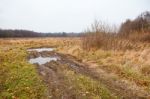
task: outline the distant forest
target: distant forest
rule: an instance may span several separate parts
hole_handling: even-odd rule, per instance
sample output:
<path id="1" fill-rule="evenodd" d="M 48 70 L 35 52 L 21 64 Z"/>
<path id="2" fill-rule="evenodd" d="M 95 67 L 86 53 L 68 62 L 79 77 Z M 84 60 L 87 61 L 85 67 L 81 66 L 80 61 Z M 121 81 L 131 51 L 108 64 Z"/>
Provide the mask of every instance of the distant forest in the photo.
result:
<path id="1" fill-rule="evenodd" d="M 82 36 L 82 33 L 68 33 L 64 32 L 56 33 L 42 33 L 26 30 L 8 30 L 0 29 L 0 38 L 16 37 L 77 37 Z"/>

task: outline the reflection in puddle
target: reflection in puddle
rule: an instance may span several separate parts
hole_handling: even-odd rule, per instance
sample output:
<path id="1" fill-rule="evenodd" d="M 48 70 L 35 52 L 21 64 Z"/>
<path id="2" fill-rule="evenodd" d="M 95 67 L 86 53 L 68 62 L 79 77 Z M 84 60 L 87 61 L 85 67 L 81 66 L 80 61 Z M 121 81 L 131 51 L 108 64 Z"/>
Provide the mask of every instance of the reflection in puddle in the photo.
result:
<path id="1" fill-rule="evenodd" d="M 57 61 L 59 59 L 56 57 L 41 57 L 41 56 L 37 58 L 31 58 L 29 61 L 29 63 L 34 64 L 36 63 L 40 65 L 46 64 L 48 62 L 53 61 Z"/>
<path id="2" fill-rule="evenodd" d="M 54 51 L 54 48 L 37 48 L 33 49 L 28 49 L 28 51 L 35 51 L 39 52 L 48 51 Z"/>

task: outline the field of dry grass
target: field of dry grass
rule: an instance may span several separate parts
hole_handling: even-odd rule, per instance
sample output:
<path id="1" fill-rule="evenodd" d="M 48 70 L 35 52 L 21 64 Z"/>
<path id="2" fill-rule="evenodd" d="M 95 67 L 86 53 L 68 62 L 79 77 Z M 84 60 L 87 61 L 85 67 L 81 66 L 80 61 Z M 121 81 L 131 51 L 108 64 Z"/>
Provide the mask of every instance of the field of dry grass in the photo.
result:
<path id="1" fill-rule="evenodd" d="M 111 50 L 98 49 L 86 50 L 82 48 L 83 44 L 81 38 L 15 38 L 11 39 L 0 39 L 0 63 L 1 61 L 0 67 L 1 79 L 0 81 L 1 85 L 0 92 L 3 97 L 7 96 L 7 98 L 11 97 L 11 96 L 15 95 L 19 97 L 19 95 L 24 95 L 24 97 L 31 96 L 35 99 L 35 92 L 40 98 L 43 94 L 41 93 L 44 92 L 44 83 L 43 86 L 39 86 L 37 87 L 43 89 L 43 91 L 41 92 L 36 92 L 36 87 L 37 89 L 36 83 L 32 84 L 32 82 L 40 82 L 41 83 L 33 68 L 26 68 L 22 70 L 26 70 L 28 73 L 28 69 L 34 70 L 33 71 L 33 75 L 35 76 L 35 80 L 32 79 L 26 78 L 31 81 L 31 83 L 27 83 L 27 85 L 32 86 L 31 93 L 27 91 L 27 93 L 19 94 L 24 90 L 23 88 L 20 92 L 15 88 L 11 87 L 14 85 L 8 85 L 7 81 L 11 81 L 9 83 L 16 80 L 11 80 L 9 80 L 13 78 L 11 76 L 9 77 L 9 75 L 15 75 L 16 79 L 18 79 L 19 72 L 12 73 L 8 75 L 7 74 L 7 73 L 12 70 L 7 71 L 9 67 L 8 65 L 12 66 L 13 69 L 16 64 L 19 66 L 29 65 L 27 62 L 26 58 L 27 54 L 26 49 L 30 48 L 41 47 L 55 47 L 57 52 L 67 55 L 68 54 L 74 56 L 80 61 L 89 65 L 88 67 L 97 77 L 101 75 L 101 73 L 105 75 L 107 79 L 107 75 L 111 75 L 108 77 L 111 83 L 112 79 L 114 81 L 122 82 L 122 86 L 119 82 L 117 86 L 122 87 L 124 90 L 129 89 L 134 92 L 140 96 L 145 97 L 142 95 L 149 94 L 150 92 L 150 44 L 148 43 L 141 43 L 143 42 L 133 43 L 124 41 L 122 45 L 130 44 L 128 45 L 130 45 L 132 49 L 124 50 L 115 50 L 111 49 Z M 110 89 L 108 85 L 108 91 L 109 89 L 111 93 L 115 88 L 117 89 L 113 83 L 112 82 L 112 86 Z M 79 76 L 71 73 L 71 75 L 75 76 L 74 81 Z M 23 84 L 19 81 L 21 87 L 25 88 Z M 20 55 L 22 56 L 14 57 L 16 53 L 16 55 Z M 6 88 L 12 88 L 10 91 Z M 4 82 L 5 77 L 8 77 Z M 130 86 L 125 86 L 125 84 L 129 85 Z M 15 67 L 19 69 L 21 67 Z M 84 77 L 88 80 L 89 78 Z M 68 75 L 69 71 L 66 75 Z M 16 93 L 14 92 L 12 91 L 16 91 Z M 125 92 L 121 92 L 119 93 L 123 93 Z M 20 77 L 24 77 L 24 74 L 23 76 Z M 22 57 L 22 59 L 19 58 Z M 107 83 L 106 86 L 107 88 Z M 3 86 L 4 88 L 1 87 Z"/>
<path id="2" fill-rule="evenodd" d="M 97 50 L 84 50 L 79 46 L 82 44 L 79 44 L 67 46 L 60 48 L 60 52 L 61 52 L 73 55 L 79 58 L 83 61 L 91 62 L 94 63 L 98 64 L 98 68 L 100 68 L 110 73 L 111 72 L 115 73 L 116 74 L 120 77 L 124 79 L 126 79 L 132 81 L 141 86 L 148 86 L 145 88 L 149 89 L 150 83 L 150 73 L 149 69 L 150 65 L 150 44 L 148 43 L 130 43 L 129 41 L 130 46 L 133 48 L 129 50 L 123 49 L 125 50 L 112 50 L 114 49 L 108 50 L 99 49 Z M 127 46 L 126 45 L 129 42 L 124 42 L 125 43 L 121 45 Z"/>

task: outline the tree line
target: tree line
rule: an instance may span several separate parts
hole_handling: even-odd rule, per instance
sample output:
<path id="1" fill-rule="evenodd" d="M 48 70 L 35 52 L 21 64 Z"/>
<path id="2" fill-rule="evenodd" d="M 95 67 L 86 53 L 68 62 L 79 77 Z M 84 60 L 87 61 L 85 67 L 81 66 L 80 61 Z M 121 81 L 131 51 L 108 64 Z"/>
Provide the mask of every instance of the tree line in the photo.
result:
<path id="1" fill-rule="evenodd" d="M 149 11 L 145 11 L 147 12 L 144 12 L 138 16 L 133 20 L 128 19 L 120 25 L 119 29 L 116 30 L 115 27 L 113 27 L 108 24 L 107 24 L 104 22 L 96 20 L 92 25 L 85 30 L 85 34 L 82 39 L 82 44 L 83 48 L 88 50 L 92 49 L 96 49 L 101 48 L 109 50 L 110 49 L 120 50 L 121 49 L 125 50 L 126 49 L 130 49 L 134 48 L 135 45 L 136 47 L 135 43 L 142 42 L 150 42 L 150 13 Z"/>
<path id="2" fill-rule="evenodd" d="M 64 32 L 56 33 L 42 33 L 26 30 L 13 30 L 9 29 L 9 30 L 0 29 L 0 38 L 15 37 L 78 37 L 82 35 L 82 33 L 68 33 Z"/>
<path id="3" fill-rule="evenodd" d="M 130 36 L 128 35 L 132 34 L 136 32 L 143 33 L 150 32 L 150 12 L 148 11 L 141 13 L 138 17 L 133 20 L 128 19 L 124 22 L 122 23 L 120 28 L 119 33 L 124 36 Z"/>

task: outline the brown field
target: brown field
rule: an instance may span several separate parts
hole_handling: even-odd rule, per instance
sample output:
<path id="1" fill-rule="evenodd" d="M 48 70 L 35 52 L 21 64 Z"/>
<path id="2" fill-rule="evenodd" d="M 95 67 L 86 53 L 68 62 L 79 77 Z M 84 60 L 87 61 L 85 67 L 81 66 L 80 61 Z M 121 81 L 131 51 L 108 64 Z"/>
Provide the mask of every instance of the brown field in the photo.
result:
<path id="1" fill-rule="evenodd" d="M 102 49 L 93 49 L 87 50 L 83 48 L 82 38 L 9 38 L 7 39 L 0 39 L 0 94 L 0 99 L 6 99 L 10 98 L 15 99 L 26 99 L 27 97 L 35 99 L 41 98 L 46 99 L 61 99 L 101 99 L 124 98 L 135 99 L 139 98 L 146 99 L 150 98 L 150 44 L 145 42 L 137 42 L 123 41 L 118 41 L 120 45 L 130 47 L 130 49 L 126 49 L 126 47 L 122 47 L 124 49 L 116 48 L 108 50 Z M 44 56 L 57 55 L 63 59 L 55 63 L 54 61 L 47 63 L 42 67 L 35 65 L 35 66 L 28 63 L 28 59 L 31 57 L 38 57 L 39 54 Z M 40 48 L 43 47 L 53 47 L 57 49 L 53 52 L 49 53 L 47 52 L 43 53 L 31 53 L 27 52 L 27 48 Z M 75 69 L 69 66 L 75 63 Z M 40 72 L 44 70 L 44 74 Z"/>

